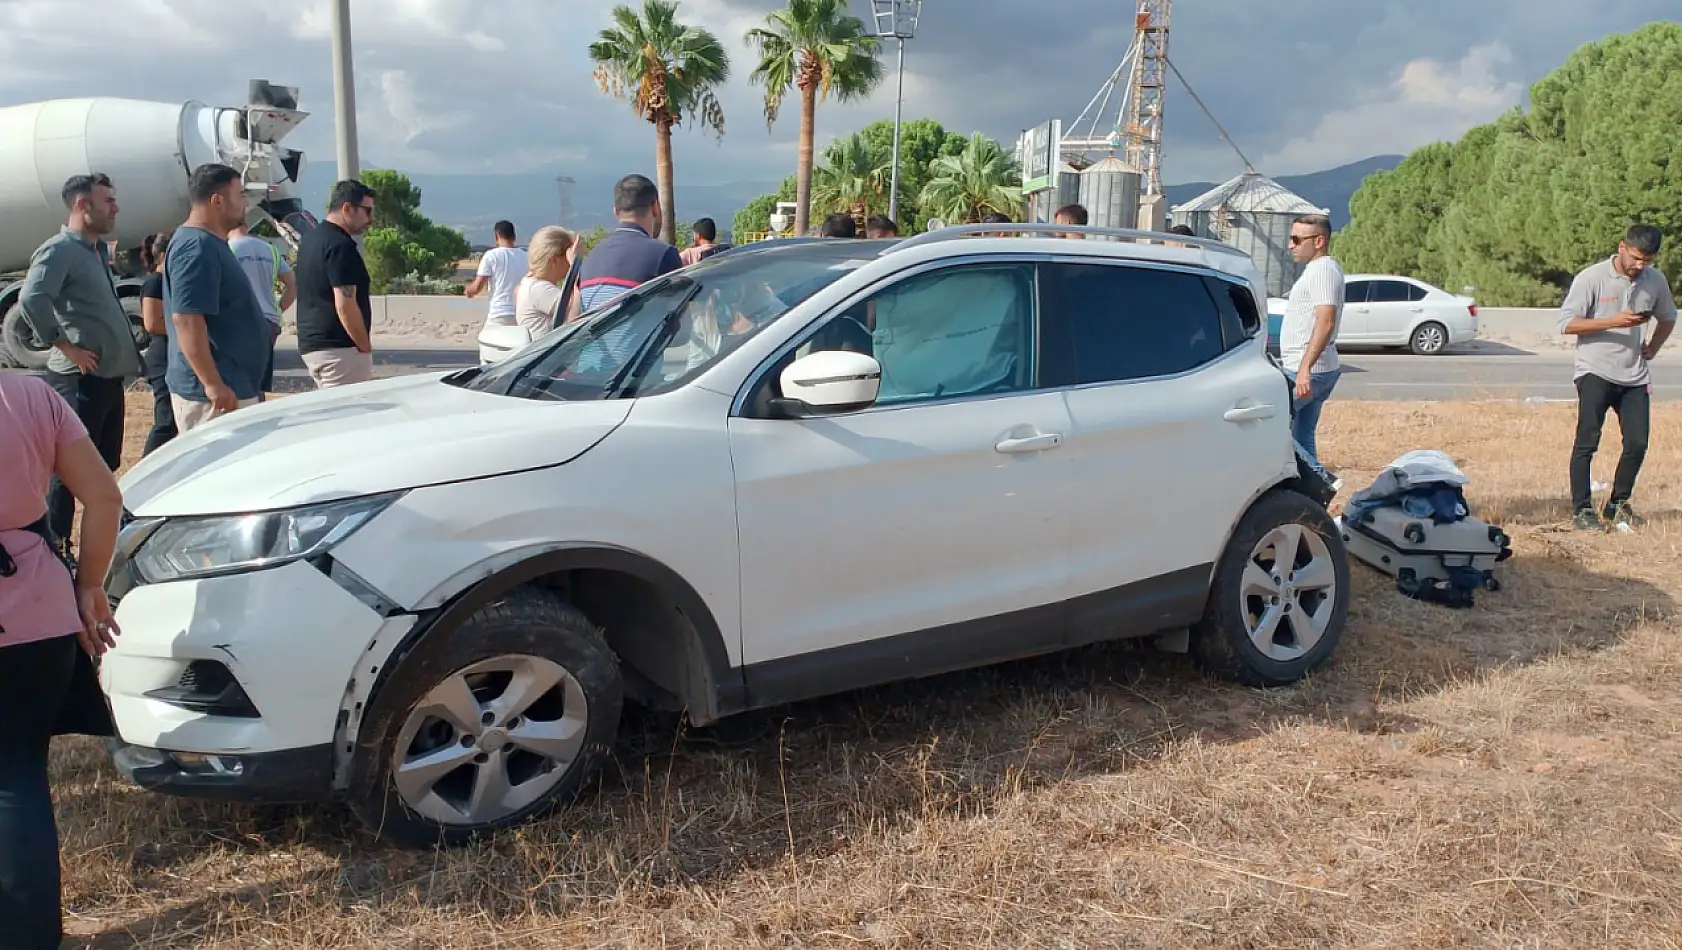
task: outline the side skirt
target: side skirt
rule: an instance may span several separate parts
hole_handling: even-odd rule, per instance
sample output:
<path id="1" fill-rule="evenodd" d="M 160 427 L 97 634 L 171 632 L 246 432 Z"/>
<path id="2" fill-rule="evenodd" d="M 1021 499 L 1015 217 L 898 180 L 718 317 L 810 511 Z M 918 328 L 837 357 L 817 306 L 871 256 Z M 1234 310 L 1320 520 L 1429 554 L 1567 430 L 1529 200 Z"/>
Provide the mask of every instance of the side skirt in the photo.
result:
<path id="1" fill-rule="evenodd" d="M 1098 642 L 1148 636 L 1195 623 L 1204 612 L 1213 565 L 1204 564 L 1059 603 L 752 664 L 743 669 L 749 708 L 763 708 L 902 680 L 930 676 L 1044 654 Z"/>

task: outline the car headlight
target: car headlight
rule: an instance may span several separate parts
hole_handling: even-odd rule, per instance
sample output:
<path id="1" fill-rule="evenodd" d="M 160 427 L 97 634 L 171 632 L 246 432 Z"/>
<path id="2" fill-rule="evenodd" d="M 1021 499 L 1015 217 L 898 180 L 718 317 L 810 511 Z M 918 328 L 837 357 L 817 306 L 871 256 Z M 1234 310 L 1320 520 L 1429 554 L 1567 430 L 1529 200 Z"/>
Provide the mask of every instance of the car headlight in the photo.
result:
<path id="1" fill-rule="evenodd" d="M 197 518 L 166 519 L 153 530 L 134 555 L 133 565 L 141 580 L 154 583 L 268 568 L 326 553 L 402 495 L 398 493 L 325 503 L 278 511 Z"/>

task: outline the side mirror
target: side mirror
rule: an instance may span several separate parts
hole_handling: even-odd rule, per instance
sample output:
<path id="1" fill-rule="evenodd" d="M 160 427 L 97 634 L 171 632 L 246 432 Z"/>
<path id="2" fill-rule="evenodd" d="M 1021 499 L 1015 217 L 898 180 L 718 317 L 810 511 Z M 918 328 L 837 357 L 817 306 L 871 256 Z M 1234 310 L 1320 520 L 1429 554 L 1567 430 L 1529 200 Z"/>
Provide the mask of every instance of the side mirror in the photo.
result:
<path id="1" fill-rule="evenodd" d="M 881 368 L 877 360 L 866 354 L 843 350 L 817 351 L 794 361 L 780 375 L 783 398 L 773 401 L 773 408 L 785 418 L 842 413 L 867 408 L 875 403 L 879 393 Z"/>

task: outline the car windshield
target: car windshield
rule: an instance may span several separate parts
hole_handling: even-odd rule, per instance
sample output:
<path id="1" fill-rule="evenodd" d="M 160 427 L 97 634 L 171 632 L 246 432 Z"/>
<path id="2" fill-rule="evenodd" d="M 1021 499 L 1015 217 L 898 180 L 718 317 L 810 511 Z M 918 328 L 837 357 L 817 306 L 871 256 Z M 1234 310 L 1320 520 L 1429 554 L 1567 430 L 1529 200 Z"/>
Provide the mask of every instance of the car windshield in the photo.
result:
<path id="1" fill-rule="evenodd" d="M 872 258 L 880 248 L 864 241 L 833 241 L 717 256 L 646 284 L 525 347 L 502 362 L 481 371 L 451 377 L 451 381 L 468 389 L 524 398 L 577 401 L 654 395 L 683 385 L 815 293 Z"/>

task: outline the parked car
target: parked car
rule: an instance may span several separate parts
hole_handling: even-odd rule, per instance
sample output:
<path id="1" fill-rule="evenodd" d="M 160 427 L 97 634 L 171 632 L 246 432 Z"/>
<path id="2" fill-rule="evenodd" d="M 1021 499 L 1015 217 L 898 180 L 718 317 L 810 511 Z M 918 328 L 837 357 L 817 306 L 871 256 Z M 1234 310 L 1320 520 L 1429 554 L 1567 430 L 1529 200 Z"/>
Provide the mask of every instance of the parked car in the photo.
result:
<path id="1" fill-rule="evenodd" d="M 1385 347 L 1406 347 L 1416 355 L 1440 355 L 1450 346 L 1476 340 L 1478 333 L 1477 307 L 1474 298 L 1449 293 L 1425 282 L 1402 276 L 1358 274 L 1346 276 L 1345 309 L 1336 340 L 1337 345 Z M 1268 298 L 1270 344 L 1276 349 L 1286 302 L 1285 298 Z"/>
<path id="2" fill-rule="evenodd" d="M 1323 503 L 1331 497 L 1292 445 L 1287 384 L 1261 340 L 1261 277 L 1248 257 L 1212 243 L 1190 247 L 1026 237 L 968 240 L 955 228 L 902 241 L 829 241 L 738 249 L 653 281 L 490 366 L 378 381 L 284 398 L 217 419 L 145 458 L 122 481 L 129 506 L 110 587 L 123 635 L 100 667 L 120 735 L 112 758 L 139 785 L 172 793 L 263 801 L 341 799 L 391 841 L 446 844 L 523 821 L 578 792 L 612 747 L 624 703 L 682 712 L 701 726 L 745 710 L 1120 638 L 1148 636 L 1243 684 L 1291 684 L 1329 659 L 1344 629 L 1350 585 L 1347 553 Z"/>

